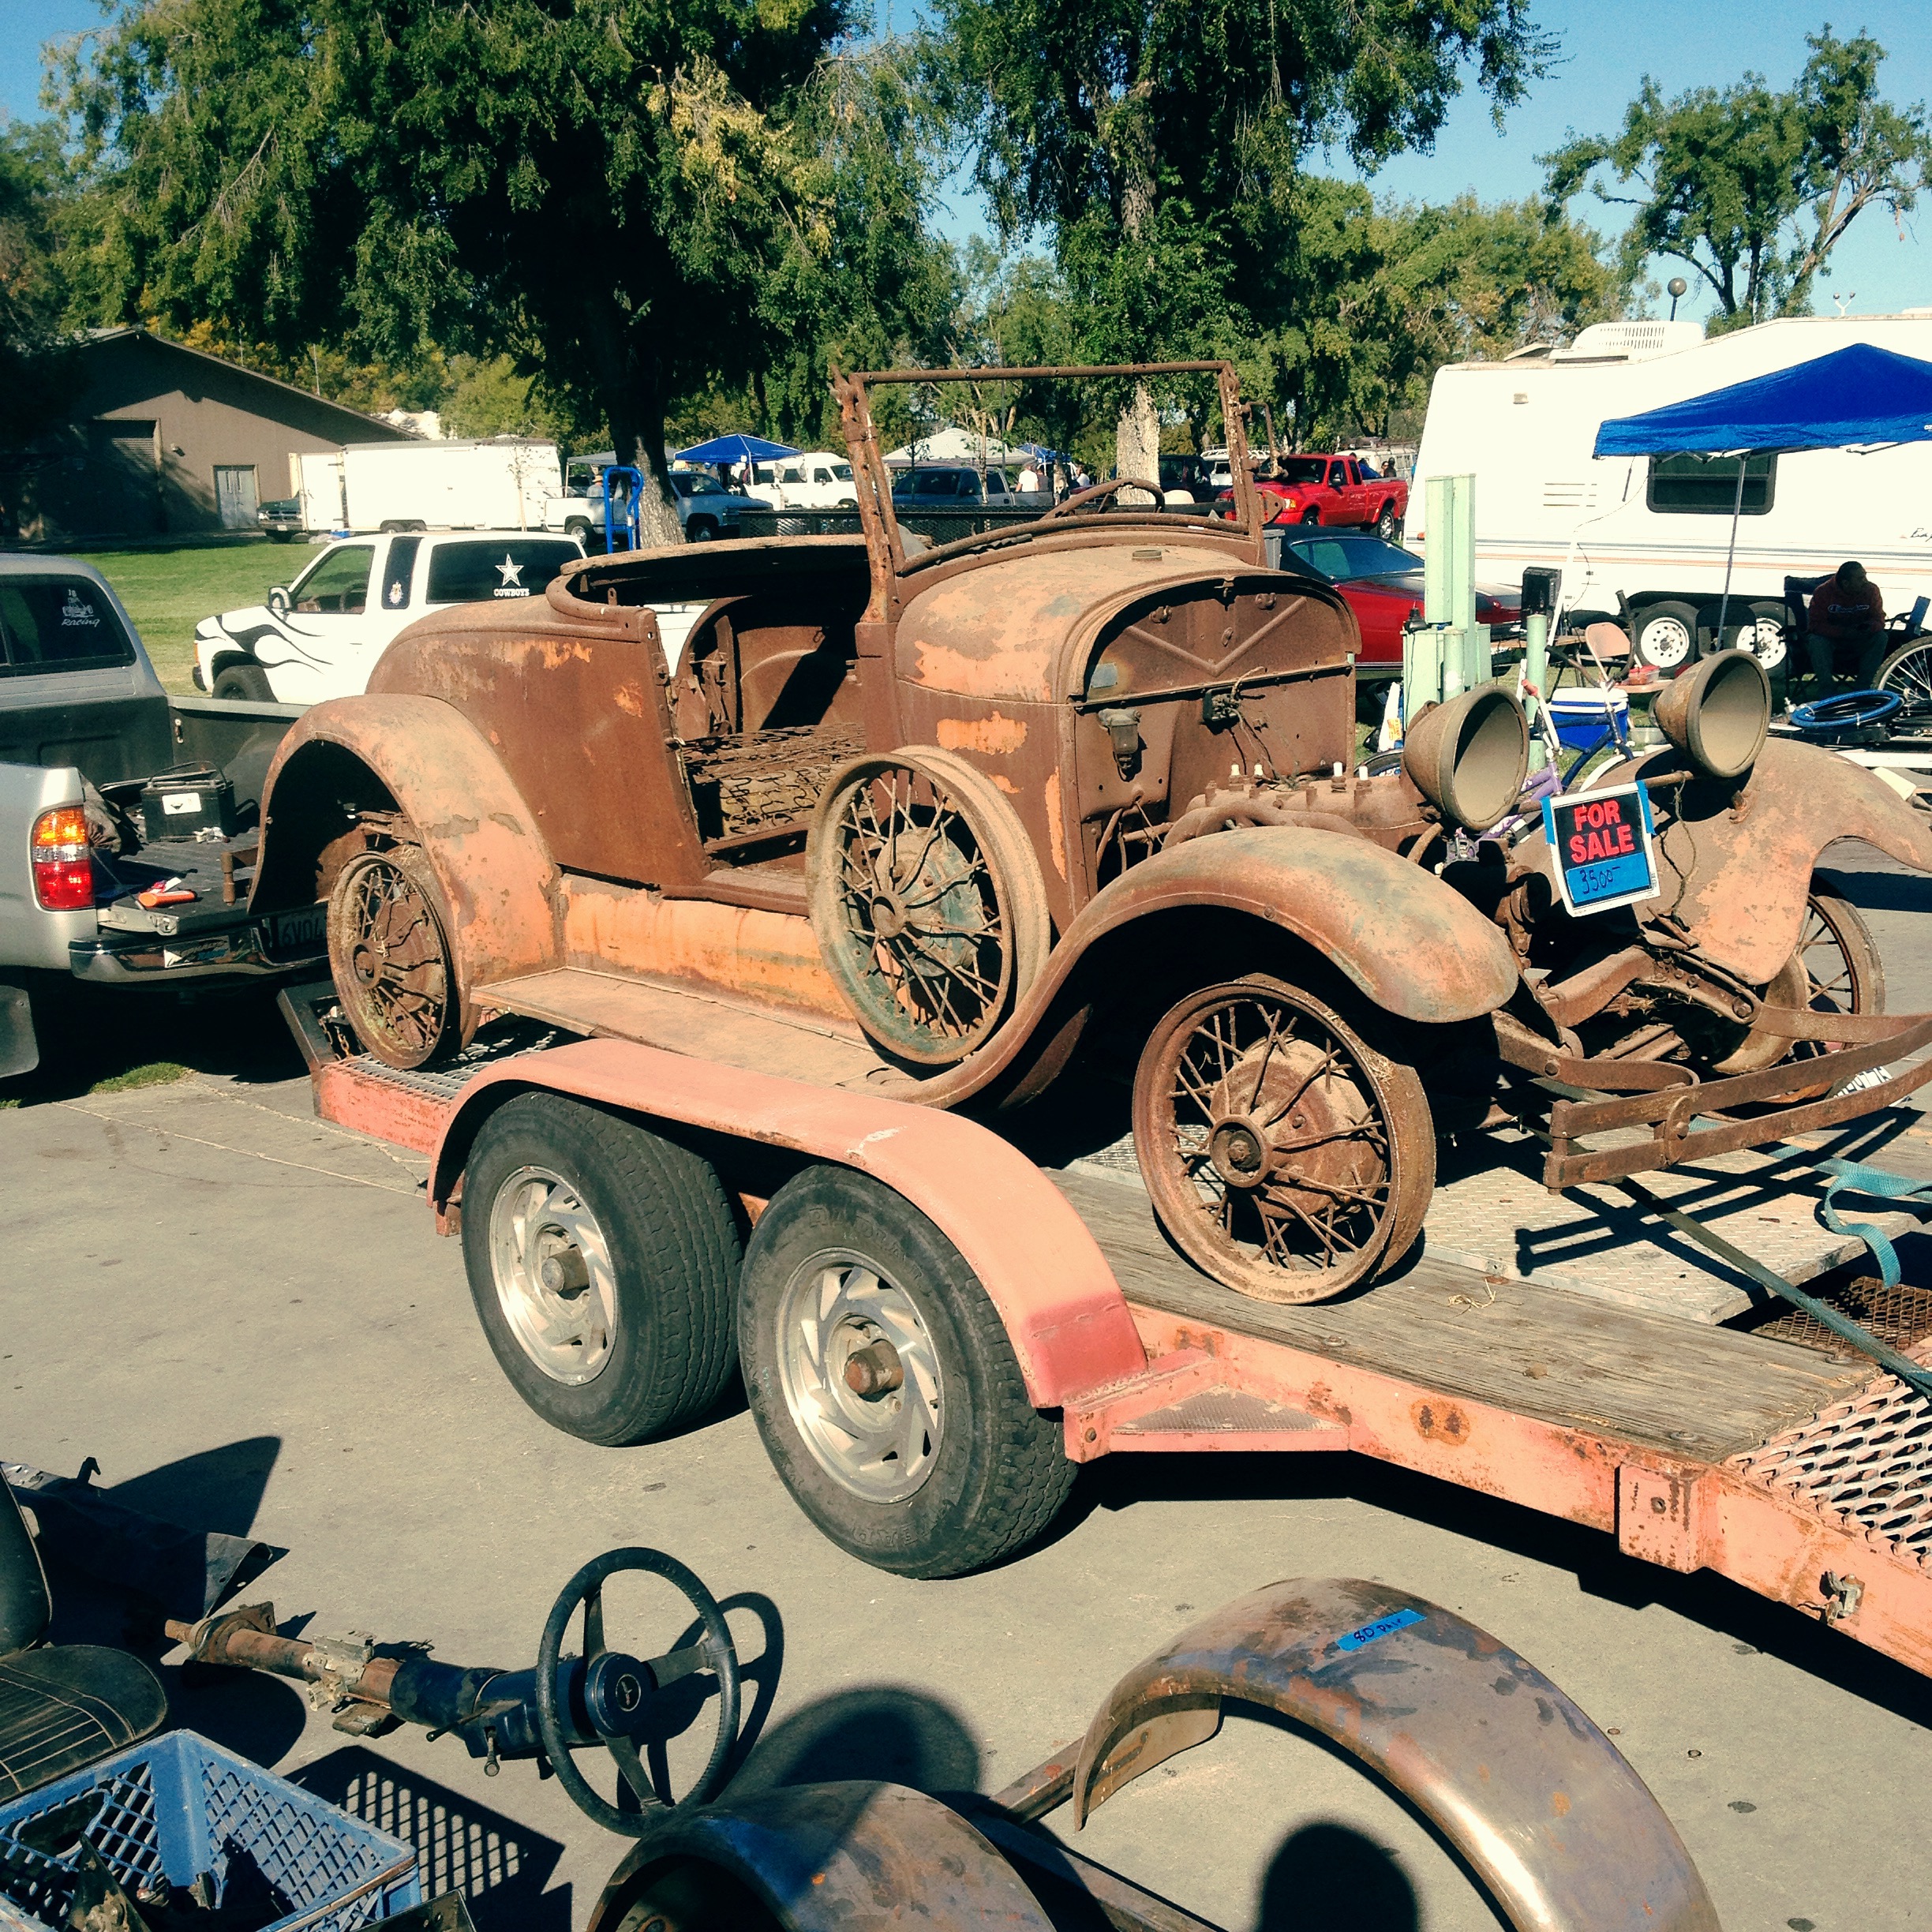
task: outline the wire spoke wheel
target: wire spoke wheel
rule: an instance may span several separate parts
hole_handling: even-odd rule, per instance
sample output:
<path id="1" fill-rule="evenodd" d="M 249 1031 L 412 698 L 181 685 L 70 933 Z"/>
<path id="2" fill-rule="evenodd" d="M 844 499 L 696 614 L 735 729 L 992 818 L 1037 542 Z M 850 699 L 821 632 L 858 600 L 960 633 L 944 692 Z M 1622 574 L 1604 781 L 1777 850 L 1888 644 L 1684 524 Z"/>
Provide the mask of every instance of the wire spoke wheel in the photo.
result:
<path id="1" fill-rule="evenodd" d="M 1854 904 L 1819 879 L 1814 879 L 1792 965 L 1803 975 L 1803 1005 L 1814 1013 L 1878 1013 L 1886 1009 L 1882 961 L 1874 940 Z M 1809 1059 L 1833 1050 L 1843 1043 L 1803 1040 L 1794 1043 L 1791 1058 Z M 1830 1089 L 1822 1087 L 1791 1097 L 1791 1103 L 1825 1096 Z"/>
<path id="2" fill-rule="evenodd" d="M 1876 689 L 1897 695 L 1901 700 L 1900 722 L 1908 722 L 1919 729 L 1932 724 L 1932 638 L 1909 643 L 1888 657 L 1880 668 L 1875 680 Z"/>
<path id="3" fill-rule="evenodd" d="M 1010 808 L 979 773 L 947 754 L 919 751 L 856 761 L 835 777 L 818 811 L 809 857 L 813 927 L 826 964 L 867 1033 L 895 1056 L 920 1065 L 946 1066 L 967 1057 L 994 1034 L 1044 961 L 1048 936 L 1043 891 L 1029 845 Z"/>
<path id="4" fill-rule="evenodd" d="M 1332 1007 L 1287 983 L 1257 977 L 1203 990 L 1181 1002 L 1159 1024 L 1140 1059 L 1133 1096 L 1134 1142 L 1151 1197 L 1164 1227 L 1189 1258 L 1228 1286 L 1271 1302 L 1324 1300 L 1365 1279 L 1405 1252 L 1417 1234 L 1434 1183 L 1433 1128 L 1426 1099 L 1413 1069 L 1376 1053 Z"/>
<path id="5" fill-rule="evenodd" d="M 328 949 L 336 992 L 361 1042 L 376 1058 L 401 1069 L 423 1065 L 457 1043 L 456 999 L 451 956 L 426 859 L 413 846 L 359 854 L 345 867 L 331 894 L 328 919 Z"/>

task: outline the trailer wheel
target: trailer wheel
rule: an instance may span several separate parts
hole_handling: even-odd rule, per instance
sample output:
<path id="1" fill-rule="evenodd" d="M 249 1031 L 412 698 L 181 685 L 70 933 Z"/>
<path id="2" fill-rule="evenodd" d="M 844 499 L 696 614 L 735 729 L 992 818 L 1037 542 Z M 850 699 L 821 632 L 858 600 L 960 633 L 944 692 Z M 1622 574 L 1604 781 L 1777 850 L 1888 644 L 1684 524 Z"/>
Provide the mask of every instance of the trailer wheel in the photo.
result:
<path id="1" fill-rule="evenodd" d="M 739 1352 L 751 1409 L 773 1466 L 803 1511 L 840 1548 L 879 1569 L 916 1577 L 956 1576 L 995 1562 L 1036 1538 L 1061 1508 L 1076 1473 L 1064 1454 L 1058 1418 L 1035 1410 L 1000 1316 L 962 1256 L 934 1222 L 897 1193 L 852 1170 L 819 1165 L 794 1178 L 772 1198 L 747 1245 L 739 1306 Z"/>
<path id="2" fill-rule="evenodd" d="M 605 1447 L 635 1443 L 696 1421 L 719 1400 L 736 1366 L 732 1307 L 741 1254 L 736 1222 L 717 1173 L 707 1159 L 633 1122 L 552 1093 L 528 1093 L 508 1102 L 483 1125 L 466 1165 L 462 1240 L 470 1291 L 487 1339 L 507 1379 L 530 1409 L 561 1431 Z"/>
<path id="3" fill-rule="evenodd" d="M 460 1050 L 462 1034 L 455 963 L 433 870 L 420 845 L 401 843 L 357 855 L 343 867 L 331 894 L 327 916 L 328 948 L 333 982 L 346 1016 L 363 1047 L 385 1064 L 404 1070 L 428 1065 Z"/>
<path id="4" fill-rule="evenodd" d="M 1165 1230 L 1191 1260 L 1224 1285 L 1263 1301 L 1297 1304 L 1331 1298 L 1402 1258 L 1418 1234 L 1435 1183 L 1434 1124 L 1415 1069 L 1378 1050 L 1363 1036 L 1372 1018 L 1351 1012 L 1285 981 L 1258 975 L 1191 993 L 1159 1021 L 1139 1061 L 1133 1099 L 1133 1141 L 1152 1204 Z"/>
<path id="5" fill-rule="evenodd" d="M 1633 652 L 1637 661 L 1673 674 L 1687 666 L 1695 656 L 1698 632 L 1698 612 L 1691 605 L 1677 601 L 1661 601 L 1646 606 L 1635 619 Z"/>

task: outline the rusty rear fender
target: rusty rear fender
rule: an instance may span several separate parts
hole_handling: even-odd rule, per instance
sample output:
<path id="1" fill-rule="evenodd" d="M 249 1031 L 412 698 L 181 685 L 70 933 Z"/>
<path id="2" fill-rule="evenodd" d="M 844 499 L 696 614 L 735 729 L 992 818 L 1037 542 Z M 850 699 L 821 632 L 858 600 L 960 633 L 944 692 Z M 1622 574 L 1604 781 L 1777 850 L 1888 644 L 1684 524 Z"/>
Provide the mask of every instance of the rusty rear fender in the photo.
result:
<path id="1" fill-rule="evenodd" d="M 256 911 L 312 902 L 331 886 L 329 846 L 348 827 L 340 803 L 398 811 L 417 832 L 441 887 L 461 983 L 466 988 L 558 965 L 557 869 L 530 813 L 488 741 L 453 707 L 439 699 L 414 695 L 364 696 L 320 702 L 305 713 L 283 739 L 264 787 L 264 854 L 250 904 Z"/>

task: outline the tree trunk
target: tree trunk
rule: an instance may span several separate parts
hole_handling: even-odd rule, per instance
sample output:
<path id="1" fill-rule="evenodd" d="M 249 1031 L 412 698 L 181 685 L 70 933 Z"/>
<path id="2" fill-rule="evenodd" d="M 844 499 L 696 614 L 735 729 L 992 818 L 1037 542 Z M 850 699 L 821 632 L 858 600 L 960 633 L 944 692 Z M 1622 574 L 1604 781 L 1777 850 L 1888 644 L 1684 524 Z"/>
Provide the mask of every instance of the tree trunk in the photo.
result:
<path id="1" fill-rule="evenodd" d="M 1151 391 L 1145 384 L 1136 384 L 1129 405 L 1121 412 L 1117 425 L 1116 472 L 1119 477 L 1142 478 L 1155 484 L 1159 481 L 1160 419 Z M 1144 504 L 1150 500 L 1145 491 L 1124 491 L 1116 500 Z"/>
<path id="2" fill-rule="evenodd" d="M 1116 475 L 1159 482 L 1159 416 L 1150 388 L 1144 383 L 1137 384 L 1117 421 Z M 1121 208 L 1122 227 L 1129 247 L 1139 247 L 1152 219 L 1154 193 L 1151 155 L 1144 149 L 1144 129 L 1135 124 L 1125 147 Z M 1114 500 L 1144 505 L 1150 500 L 1144 491 L 1123 491 Z"/>
<path id="3" fill-rule="evenodd" d="M 685 539 L 671 486 L 665 442 L 665 404 L 657 358 L 638 332 L 627 327 L 628 318 L 595 315 L 587 319 L 616 462 L 637 469 L 645 479 L 638 500 L 639 543 L 646 548 L 680 544 Z"/>

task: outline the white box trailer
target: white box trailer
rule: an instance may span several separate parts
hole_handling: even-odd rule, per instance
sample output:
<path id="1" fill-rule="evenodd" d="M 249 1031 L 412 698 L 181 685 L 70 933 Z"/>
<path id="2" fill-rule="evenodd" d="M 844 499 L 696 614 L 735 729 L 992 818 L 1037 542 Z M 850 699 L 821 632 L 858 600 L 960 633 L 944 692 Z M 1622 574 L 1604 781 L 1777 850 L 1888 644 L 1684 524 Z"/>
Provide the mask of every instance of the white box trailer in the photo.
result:
<path id="1" fill-rule="evenodd" d="M 1571 348 L 1443 368 L 1436 375 L 1415 470 L 1409 541 L 1426 546 L 1426 481 L 1432 475 L 1474 474 L 1477 575 L 1513 582 L 1532 564 L 1562 570 L 1562 610 L 1580 619 L 1626 617 L 1640 658 L 1671 671 L 1719 644 L 1752 640 L 1770 670 L 1785 659 L 1784 578 L 1827 575 L 1849 558 L 1862 561 L 1893 612 L 1932 592 L 1932 444 L 1868 451 L 1830 451 L 1754 459 L 1748 468 L 1722 639 L 1718 635 L 1738 474 L 1735 457 L 1592 458 L 1600 423 L 1682 401 L 1862 343 L 1932 361 L 1932 309 L 1889 317 L 1784 319 L 1706 340 L 1698 323 L 1646 321 L 1598 324 L 1582 331 Z"/>
<path id="2" fill-rule="evenodd" d="M 562 463 L 554 442 L 500 437 L 486 440 L 433 440 L 351 445 L 334 451 L 290 453 L 291 492 L 301 503 L 303 526 L 311 533 L 341 534 L 434 529 L 540 530 L 547 526 L 562 498 Z"/>

